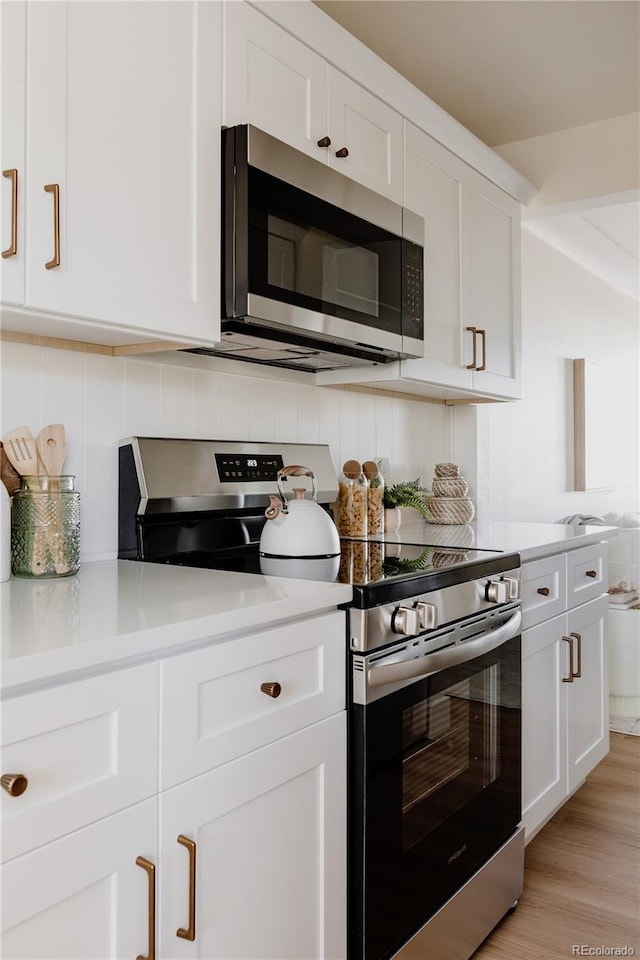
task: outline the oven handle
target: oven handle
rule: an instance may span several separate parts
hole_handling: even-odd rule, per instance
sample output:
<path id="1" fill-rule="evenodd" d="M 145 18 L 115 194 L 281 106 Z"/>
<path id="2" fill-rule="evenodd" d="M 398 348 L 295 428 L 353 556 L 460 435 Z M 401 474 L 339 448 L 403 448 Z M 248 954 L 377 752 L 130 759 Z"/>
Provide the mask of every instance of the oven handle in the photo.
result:
<path id="1" fill-rule="evenodd" d="M 466 662 L 493 650 L 519 633 L 522 621 L 521 609 L 500 626 L 474 639 L 418 658 L 385 664 L 376 664 L 369 667 L 367 673 L 367 683 L 370 688 L 407 680 L 427 677 L 444 669 Z"/>

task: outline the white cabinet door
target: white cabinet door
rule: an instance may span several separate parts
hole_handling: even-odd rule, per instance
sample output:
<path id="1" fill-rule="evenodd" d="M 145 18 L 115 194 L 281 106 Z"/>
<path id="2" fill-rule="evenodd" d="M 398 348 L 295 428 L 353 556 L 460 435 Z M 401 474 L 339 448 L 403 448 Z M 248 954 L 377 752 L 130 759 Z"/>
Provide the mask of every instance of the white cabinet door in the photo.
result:
<path id="1" fill-rule="evenodd" d="M 139 856 L 157 865 L 157 800 L 146 801 L 9 862 L 2 867 L 1 901 L 2 951 L 3 960 L 88 960 L 92 958 L 149 956 L 149 909 L 152 904 L 148 873 L 135 862 Z"/>
<path id="2" fill-rule="evenodd" d="M 35 2 L 28 5 L 27 18 L 27 251 L 26 305 L 44 311 L 142 330 L 148 333 L 209 342 L 219 335 L 218 257 L 219 235 L 219 169 L 221 4 L 215 2 Z M 55 184 L 59 192 L 59 266 L 51 266 L 56 248 L 55 193 L 44 187 Z"/>
<path id="3" fill-rule="evenodd" d="M 566 616 L 562 615 L 522 632 L 522 810 L 527 840 L 562 802 L 567 794 L 566 741 L 567 701 L 564 678 L 570 675 L 569 667 L 568 644 L 562 641 Z"/>
<path id="4" fill-rule="evenodd" d="M 160 916 L 160 955 L 166 957 L 242 960 L 305 960 L 346 956 L 346 816 L 345 803 L 346 747 L 345 716 L 343 712 L 162 793 L 160 800 L 161 869 Z M 195 940 L 179 938 L 175 931 L 188 928 L 190 915 L 189 892 L 190 853 L 177 839 L 180 835 L 195 843 Z"/>
<path id="5" fill-rule="evenodd" d="M 238 1 L 224 4 L 224 123 L 228 126 L 249 123 L 255 125 L 279 139 L 327 164 L 327 148 L 318 147 L 318 141 L 327 135 L 327 78 L 325 61 L 306 46 L 246 3 Z"/>
<path id="6" fill-rule="evenodd" d="M 24 281 L 25 263 L 24 230 L 25 141 L 24 114 L 26 82 L 26 6 L 24 2 L 0 3 L 1 47 L 0 75 L 1 89 L 0 155 L 2 172 L 0 210 L 2 257 L 0 261 L 0 285 L 2 301 L 13 304 L 22 304 L 24 300 Z"/>
<path id="7" fill-rule="evenodd" d="M 424 262 L 425 359 L 403 361 L 401 365 L 402 377 L 470 389 L 473 383 L 473 373 L 461 362 L 464 345 L 469 346 L 469 334 L 464 331 L 464 318 L 469 296 L 469 202 L 470 168 L 438 143 L 414 126 L 406 122 L 405 127 L 405 205 L 421 215 L 425 222 Z"/>
<path id="8" fill-rule="evenodd" d="M 224 21 L 224 121 L 227 126 L 250 122 L 279 139 L 377 192 L 401 203 L 403 190 L 403 164 L 402 117 L 371 93 L 331 66 L 320 56 L 268 18 L 245 3 L 237 1 L 225 4 Z M 338 156 L 346 148 L 347 154 Z"/>
<path id="9" fill-rule="evenodd" d="M 403 120 L 400 114 L 342 73 L 328 65 L 328 128 L 331 144 L 328 150 L 329 165 L 349 177 L 400 204 L 403 198 Z M 348 155 L 341 156 L 345 149 Z"/>
<path id="10" fill-rule="evenodd" d="M 608 612 L 608 599 L 604 596 L 568 612 L 568 635 L 574 637 L 574 672 L 580 674 L 569 687 L 568 730 L 568 771 L 570 793 L 609 751 L 608 706 L 608 650 L 606 642 L 606 620 Z"/>
<path id="11" fill-rule="evenodd" d="M 521 391 L 520 248 L 520 204 L 487 180 L 472 170 L 471 217 L 471 282 L 469 325 L 478 330 L 476 341 L 476 369 L 474 373 L 474 389 L 499 396 L 519 398 Z M 465 362 L 473 362 L 472 354 Z M 468 344 L 466 358 L 471 342 L 470 338 Z"/>

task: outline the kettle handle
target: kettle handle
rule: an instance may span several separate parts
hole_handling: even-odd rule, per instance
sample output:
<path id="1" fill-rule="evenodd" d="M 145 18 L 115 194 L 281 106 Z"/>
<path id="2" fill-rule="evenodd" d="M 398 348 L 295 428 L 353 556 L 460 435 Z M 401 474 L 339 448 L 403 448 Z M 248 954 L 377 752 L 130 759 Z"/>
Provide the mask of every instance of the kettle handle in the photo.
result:
<path id="1" fill-rule="evenodd" d="M 286 466 L 280 469 L 277 474 L 277 481 L 278 487 L 284 506 L 284 512 L 287 512 L 286 503 L 286 496 L 282 486 L 282 479 L 287 476 L 298 477 L 306 476 L 311 478 L 312 482 L 312 500 L 317 503 L 317 482 L 314 473 L 307 467 L 300 465 Z"/>

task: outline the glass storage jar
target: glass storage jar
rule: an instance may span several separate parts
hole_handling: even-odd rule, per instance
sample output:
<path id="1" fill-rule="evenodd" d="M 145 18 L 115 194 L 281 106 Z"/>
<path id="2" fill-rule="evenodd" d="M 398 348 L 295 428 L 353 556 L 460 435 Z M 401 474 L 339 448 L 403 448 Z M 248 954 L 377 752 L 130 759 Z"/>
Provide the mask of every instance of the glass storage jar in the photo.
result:
<path id="1" fill-rule="evenodd" d="M 338 479 L 338 493 L 336 517 L 336 524 L 340 536 L 347 537 L 366 537 L 368 532 L 367 519 L 367 502 L 368 482 L 362 470 L 361 464 L 353 459 L 345 462 L 342 472 Z"/>
<path id="2" fill-rule="evenodd" d="M 23 476 L 21 489 L 13 495 L 11 527 L 11 561 L 13 575 L 25 577 L 56 577 L 73 575 L 79 568 L 80 538 L 80 493 L 74 489 L 75 476 L 70 475 L 56 476 Z"/>

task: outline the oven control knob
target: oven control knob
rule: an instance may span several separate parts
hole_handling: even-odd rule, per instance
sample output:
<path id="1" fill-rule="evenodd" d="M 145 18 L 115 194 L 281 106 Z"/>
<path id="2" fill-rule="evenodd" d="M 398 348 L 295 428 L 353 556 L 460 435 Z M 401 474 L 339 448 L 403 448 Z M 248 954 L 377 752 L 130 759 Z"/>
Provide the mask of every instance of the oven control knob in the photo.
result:
<path id="1" fill-rule="evenodd" d="M 419 613 L 421 629 L 426 630 L 434 629 L 437 625 L 438 617 L 438 613 L 437 606 L 431 603 L 425 602 L 417 602 L 416 607 Z"/>
<path id="2" fill-rule="evenodd" d="M 419 611 L 414 607 L 398 607 L 395 612 L 392 621 L 392 628 L 394 632 L 407 636 L 417 635 L 421 631 L 420 615 Z"/>
<path id="3" fill-rule="evenodd" d="M 488 602 L 502 603 L 519 599 L 519 581 L 514 578 L 505 578 L 501 580 L 488 582 L 485 589 L 485 597 Z"/>

